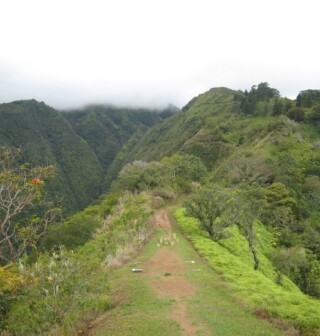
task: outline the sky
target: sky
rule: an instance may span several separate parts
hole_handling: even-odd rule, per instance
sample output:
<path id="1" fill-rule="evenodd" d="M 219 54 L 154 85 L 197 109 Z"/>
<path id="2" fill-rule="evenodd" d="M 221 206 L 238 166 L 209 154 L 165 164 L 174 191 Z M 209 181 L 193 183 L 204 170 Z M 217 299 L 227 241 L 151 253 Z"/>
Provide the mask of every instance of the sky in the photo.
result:
<path id="1" fill-rule="evenodd" d="M 0 0 L 0 103 L 23 99 L 35 99 L 59 109 L 66 109 L 92 103 L 104 103 L 125 106 L 161 107 L 171 104 L 181 107 L 194 97 L 214 87 L 224 86 L 237 90 L 250 89 L 252 85 L 262 82 L 267 82 L 284 96 L 295 98 L 301 89 L 320 89 L 320 50 L 319 39 L 320 25 L 319 14 L 320 4 L 318 0 L 291 1 L 277 0 L 183 0 Z"/>

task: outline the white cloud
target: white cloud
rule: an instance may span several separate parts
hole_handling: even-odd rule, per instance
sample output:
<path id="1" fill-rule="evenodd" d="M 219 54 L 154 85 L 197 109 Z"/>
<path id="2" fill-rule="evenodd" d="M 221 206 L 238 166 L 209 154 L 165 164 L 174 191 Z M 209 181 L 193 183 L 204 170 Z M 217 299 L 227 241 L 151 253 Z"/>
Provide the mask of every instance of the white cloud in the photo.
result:
<path id="1" fill-rule="evenodd" d="M 287 2 L 271 0 L 267 2 L 248 0 L 239 1 L 179 0 L 148 1 L 144 0 L 76 0 L 11 0 L 0 2 L 2 17 L 0 23 L 1 45 L 0 60 L 1 78 L 0 101 L 25 98 L 36 98 L 57 107 L 77 105 L 94 101 L 140 105 L 157 105 L 172 102 L 182 106 L 195 95 L 214 86 L 226 86 L 236 89 L 244 89 L 262 81 L 267 81 L 284 95 L 295 96 L 301 88 L 320 88 L 320 74 L 318 38 L 319 24 L 317 2 L 312 0 Z"/>

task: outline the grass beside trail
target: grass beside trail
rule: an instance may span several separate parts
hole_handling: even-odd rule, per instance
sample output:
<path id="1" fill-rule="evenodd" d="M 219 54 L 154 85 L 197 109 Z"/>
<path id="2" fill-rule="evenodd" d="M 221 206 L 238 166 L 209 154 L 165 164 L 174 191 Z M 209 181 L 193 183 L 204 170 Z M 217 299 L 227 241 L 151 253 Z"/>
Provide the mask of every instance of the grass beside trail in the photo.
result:
<path id="1" fill-rule="evenodd" d="M 179 325 L 169 317 L 168 312 L 173 301 L 166 299 L 158 299 L 151 289 L 141 276 L 141 273 L 132 273 L 130 269 L 142 267 L 138 263 L 136 265 L 134 261 L 115 271 L 110 279 L 111 285 L 112 295 L 115 307 L 99 319 L 96 336 L 117 336 L 136 336 L 149 335 L 156 336 L 179 335 Z M 137 258 L 140 263 L 147 259 L 155 252 L 156 246 L 154 239 L 146 247 L 142 255 Z"/>
<path id="2" fill-rule="evenodd" d="M 192 243 L 198 252 L 208 261 L 209 265 L 219 272 L 227 282 L 234 293 L 235 293 L 253 307 L 264 312 L 268 316 L 267 311 L 280 319 L 289 321 L 289 322 L 302 330 L 304 334 L 313 336 L 320 335 L 320 304 L 319 300 L 313 299 L 301 292 L 289 279 L 285 278 L 282 286 L 275 283 L 275 274 L 270 263 L 267 258 L 263 255 L 265 246 L 270 246 L 270 244 L 264 244 L 264 240 L 268 240 L 268 233 L 263 231 L 263 227 L 256 228 L 259 241 L 258 248 L 259 255 L 261 259 L 261 266 L 258 272 L 253 269 L 253 263 L 250 256 L 246 242 L 237 230 L 232 230 L 230 238 L 223 240 L 219 244 L 212 241 L 199 227 L 195 219 L 184 215 L 184 209 L 180 208 L 175 212 L 175 216 L 184 233 Z"/>
<path id="3" fill-rule="evenodd" d="M 210 266 L 200 258 L 191 245 L 179 233 L 180 243 L 176 251 L 184 260 L 195 261 L 195 263 L 187 263 L 189 270 L 187 274 L 187 279 L 195 285 L 197 289 L 195 296 L 189 302 L 189 308 L 190 316 L 192 316 L 197 320 L 207 325 L 210 331 L 209 335 L 221 336 L 232 335 L 242 336 L 283 335 L 285 334 L 264 320 L 258 319 L 253 315 L 252 310 L 247 307 L 230 295 L 230 289 L 218 273 L 214 272 Z"/>
<path id="4" fill-rule="evenodd" d="M 172 248 L 184 261 L 194 261 L 194 263 L 186 262 L 186 280 L 195 286 L 196 292 L 193 297 L 184 299 L 187 303 L 191 322 L 202 327 L 196 335 L 212 335 L 219 336 L 232 335 L 243 336 L 252 335 L 279 336 L 284 334 L 264 320 L 255 318 L 250 310 L 234 301 L 221 277 L 202 261 L 190 244 L 178 233 L 179 241 L 178 246 L 165 248 Z M 117 305 L 96 323 L 95 335 L 101 336 L 114 335 L 143 336 L 141 335 L 164 336 L 169 335 L 171 336 L 184 335 L 179 325 L 170 315 L 175 303 L 174 298 L 159 299 L 146 282 L 146 278 L 140 273 L 131 273 L 131 267 L 138 267 L 133 262 L 115 271 L 111 281 L 114 300 Z M 159 231 L 157 236 L 147 245 L 142 255 L 135 260 L 141 262 L 149 259 L 155 252 L 157 248 L 157 239 L 161 233 Z"/>

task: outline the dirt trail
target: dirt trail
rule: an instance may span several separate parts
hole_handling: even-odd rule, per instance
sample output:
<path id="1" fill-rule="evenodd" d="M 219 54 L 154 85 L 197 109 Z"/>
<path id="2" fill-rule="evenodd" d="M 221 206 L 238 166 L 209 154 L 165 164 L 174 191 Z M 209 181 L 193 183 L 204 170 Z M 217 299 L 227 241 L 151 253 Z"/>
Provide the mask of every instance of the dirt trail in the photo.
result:
<path id="1" fill-rule="evenodd" d="M 187 310 L 188 300 L 192 298 L 195 292 L 194 286 L 185 278 L 186 272 L 186 262 L 180 258 L 173 247 L 180 242 L 172 231 L 170 220 L 166 211 L 159 211 L 154 217 L 155 223 L 158 227 L 163 229 L 163 237 L 159 240 L 157 252 L 143 265 L 144 271 L 143 275 L 151 287 L 157 294 L 161 298 L 169 298 L 175 300 L 171 313 L 171 317 L 179 324 L 184 335 L 196 335 L 198 331 L 203 330 L 203 326 L 197 325 L 192 323 L 192 319 Z"/>
<path id="2" fill-rule="evenodd" d="M 186 243 L 182 236 L 177 236 L 171 226 L 171 222 L 167 212 L 162 210 L 153 217 L 153 221 L 158 228 L 157 241 L 153 240 L 142 255 L 130 264 L 115 271 L 112 279 L 114 286 L 111 290 L 113 309 L 110 309 L 89 325 L 85 333 L 86 336 L 145 335 L 183 335 L 187 336 L 228 335 L 254 335 L 277 336 L 285 334 L 263 320 L 257 319 L 237 301 L 230 297 L 228 288 L 221 284 L 221 278 L 204 264 Z M 141 268 L 142 272 L 137 272 L 132 267 Z M 194 260 L 185 260 L 186 256 Z"/>

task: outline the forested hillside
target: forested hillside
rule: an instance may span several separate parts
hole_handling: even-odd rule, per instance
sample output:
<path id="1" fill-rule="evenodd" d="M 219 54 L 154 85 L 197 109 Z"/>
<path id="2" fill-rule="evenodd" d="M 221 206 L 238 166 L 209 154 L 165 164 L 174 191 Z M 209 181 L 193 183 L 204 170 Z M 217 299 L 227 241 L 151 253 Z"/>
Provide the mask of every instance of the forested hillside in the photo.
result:
<path id="1" fill-rule="evenodd" d="M 224 147 L 229 147 L 219 137 L 214 127 L 219 127 L 219 122 L 223 123 L 225 118 L 227 118 L 235 106 L 233 101 L 234 91 L 226 88 L 216 88 L 191 100 L 183 109 L 165 122 L 155 126 L 148 132 L 129 154 L 130 159 L 150 160 L 157 159 L 179 152 L 189 154 L 195 153 L 200 157 L 206 161 L 209 165 L 220 157 L 220 152 L 223 156 Z M 211 128 L 211 134 L 204 133 L 203 129 Z"/>
<path id="2" fill-rule="evenodd" d="M 44 104 L 33 100 L 28 101 L 21 101 L 0 105 L 0 116 L 1 120 L 0 137 L 0 144 L 21 149 L 20 163 L 28 163 L 32 165 L 53 165 L 57 168 L 57 173 L 53 180 L 48 182 L 47 188 L 51 199 L 53 199 L 68 212 L 71 212 L 84 207 L 99 195 L 102 171 L 99 161 L 89 145 L 79 136 L 75 133 L 65 118 L 55 110 Z"/>
<path id="3" fill-rule="evenodd" d="M 21 149 L 20 162 L 35 165 L 54 165 L 57 170 L 56 176 L 46 185 L 50 198 L 54 200 L 64 209 L 65 213 L 72 213 L 86 206 L 98 197 L 104 191 L 103 182 L 107 174 L 108 167 L 116 155 L 133 135 L 139 137 L 151 126 L 174 113 L 174 107 L 159 111 L 147 110 L 122 109 L 102 106 L 92 106 L 79 110 L 62 113 L 34 100 L 29 101 L 20 101 L 0 105 L 1 128 L 0 133 L 0 144 Z M 114 179 L 117 173 L 116 168 L 113 174 Z"/>
<path id="4" fill-rule="evenodd" d="M 121 167 L 122 161 L 117 164 L 113 161 L 130 139 L 132 143 L 137 143 L 144 133 L 151 127 L 174 114 L 178 109 L 173 106 L 169 106 L 168 108 L 159 110 L 141 109 L 123 108 L 119 108 L 111 106 L 96 105 L 92 105 L 78 110 L 72 110 L 68 111 L 63 114 L 77 134 L 81 136 L 90 146 L 99 160 L 104 176 L 104 191 L 109 187 L 111 182 L 115 179 L 118 172 Z"/>

